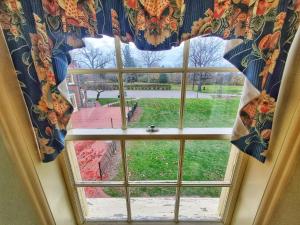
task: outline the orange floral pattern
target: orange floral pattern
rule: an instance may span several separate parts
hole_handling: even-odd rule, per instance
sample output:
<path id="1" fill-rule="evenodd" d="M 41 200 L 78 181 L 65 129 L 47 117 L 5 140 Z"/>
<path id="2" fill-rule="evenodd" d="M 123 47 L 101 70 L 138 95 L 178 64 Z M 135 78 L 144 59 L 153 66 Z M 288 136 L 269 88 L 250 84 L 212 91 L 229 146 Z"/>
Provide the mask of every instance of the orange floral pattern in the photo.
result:
<path id="1" fill-rule="evenodd" d="M 72 111 L 72 106 L 61 94 L 57 86 L 65 76 L 66 68 L 61 69 L 59 75 L 56 67 L 67 66 L 66 51 L 83 46 L 82 38 L 91 36 L 96 37 L 102 34 L 120 36 L 121 41 L 126 42 L 134 41 L 138 48 L 148 50 L 164 50 L 178 45 L 183 41 L 200 35 L 205 36 L 216 36 L 226 39 L 242 39 L 242 43 L 226 53 L 224 57 L 237 67 L 260 92 L 260 96 L 254 99 L 244 106 L 240 112 L 240 117 L 244 125 L 250 133 L 237 140 L 231 141 L 243 151 L 255 157 L 261 161 L 265 160 L 264 152 L 267 148 L 271 133 L 273 116 L 280 82 L 287 54 L 300 22 L 300 0 L 289 1 L 285 0 L 209 0 L 205 1 L 177 0 L 96 0 L 88 0 L 84 1 L 74 0 L 39 0 L 35 1 L 15 0 L 2 0 L 0 4 L 0 23 L 6 37 L 19 78 L 33 125 L 36 129 L 37 138 L 45 162 L 53 160 L 64 147 L 64 137 L 66 133 L 66 126 Z M 53 59 L 58 52 L 63 54 L 65 64 L 57 65 Z M 27 10 L 23 12 L 22 5 L 26 5 Z"/>

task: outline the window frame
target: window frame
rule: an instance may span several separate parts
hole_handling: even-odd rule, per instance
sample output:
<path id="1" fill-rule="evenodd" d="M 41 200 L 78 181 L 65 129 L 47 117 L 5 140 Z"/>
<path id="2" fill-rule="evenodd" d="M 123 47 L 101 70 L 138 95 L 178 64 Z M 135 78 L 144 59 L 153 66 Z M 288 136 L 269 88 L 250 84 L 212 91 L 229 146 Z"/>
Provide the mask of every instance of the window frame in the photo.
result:
<path id="1" fill-rule="evenodd" d="M 67 142 L 65 157 L 64 170 L 68 178 L 69 188 L 71 188 L 72 201 L 75 208 L 77 220 L 82 224 L 128 224 L 129 222 L 135 224 L 142 224 L 151 222 L 151 224 L 176 224 L 180 223 L 189 224 L 199 223 L 212 224 L 228 224 L 231 219 L 237 196 L 238 189 L 242 179 L 245 168 L 245 160 L 232 145 L 225 175 L 224 181 L 213 182 L 209 181 L 194 182 L 192 181 L 182 181 L 182 169 L 185 140 L 230 140 L 232 128 L 183 128 L 183 124 L 187 74 L 193 72 L 237 72 L 237 68 L 219 67 L 204 67 L 198 68 L 188 67 L 189 51 L 189 41 L 184 42 L 183 57 L 183 65 L 179 68 L 123 68 L 122 62 L 120 38 L 115 37 L 115 43 L 117 68 L 109 69 L 72 69 L 68 71 L 70 76 L 84 74 L 95 74 L 116 73 L 118 77 L 120 100 L 122 123 L 122 129 L 70 129 L 66 137 L 66 141 L 83 140 L 119 140 L 121 144 L 121 149 L 124 174 L 125 178 L 123 182 L 109 181 L 84 181 L 78 182 L 80 175 L 76 157 L 74 153 L 72 144 Z M 125 94 L 123 82 L 123 75 L 127 73 L 142 73 L 148 73 L 182 73 L 181 86 L 180 109 L 180 114 L 178 128 L 161 128 L 158 132 L 150 134 L 143 128 L 131 128 L 127 129 L 127 123 L 125 105 Z M 178 171 L 178 176 L 177 181 L 128 181 L 126 158 L 125 141 L 130 140 L 180 140 Z M 130 206 L 129 187 L 140 187 L 143 186 L 168 186 L 176 187 L 175 216 L 173 221 L 158 221 L 152 220 L 138 221 L 132 220 Z M 123 221 L 109 220 L 96 220 L 86 218 L 86 203 L 83 195 L 82 188 L 78 189 L 78 187 L 117 187 L 121 186 L 125 188 L 127 209 L 127 220 Z M 220 216 L 210 220 L 191 220 L 179 221 L 180 187 L 230 187 L 221 191 L 219 208 Z"/>

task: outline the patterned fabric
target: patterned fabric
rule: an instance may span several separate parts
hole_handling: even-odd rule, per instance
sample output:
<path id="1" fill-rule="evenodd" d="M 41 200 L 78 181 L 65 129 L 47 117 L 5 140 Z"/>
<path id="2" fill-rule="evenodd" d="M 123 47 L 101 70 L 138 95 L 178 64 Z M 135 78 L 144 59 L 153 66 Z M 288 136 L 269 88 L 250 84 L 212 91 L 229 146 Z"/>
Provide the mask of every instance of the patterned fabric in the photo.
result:
<path id="1" fill-rule="evenodd" d="M 73 107 L 59 91 L 58 86 L 65 78 L 67 72 L 68 58 L 67 51 L 75 47 L 83 47 L 82 37 L 95 34 L 95 26 L 89 24 L 95 24 L 95 8 L 91 1 L 86 1 L 81 4 L 77 4 L 77 1 L 47 1 L 28 0 L 24 1 L 16 0 L 5 0 L 0 2 L 0 23 L 6 39 L 23 93 L 30 116 L 43 161 L 48 162 L 54 160 L 64 147 L 64 138 L 66 134 L 66 127 L 72 113 Z"/>
<path id="2" fill-rule="evenodd" d="M 45 162 L 53 160 L 64 147 L 63 140 L 66 133 L 65 129 L 72 111 L 72 107 L 69 103 L 60 93 L 57 86 L 65 77 L 68 59 L 68 51 L 73 48 L 78 48 L 83 46 L 82 38 L 88 36 L 98 37 L 102 34 L 111 36 L 118 35 L 123 42 L 134 42 L 139 49 L 155 51 L 169 49 L 173 46 L 177 46 L 183 41 L 196 36 L 216 36 L 226 39 L 240 38 L 243 42 L 225 54 L 225 58 L 240 70 L 261 94 L 249 102 L 240 110 L 240 118 L 249 133 L 231 142 L 239 148 L 263 162 L 265 161 L 264 153 L 267 149 L 271 133 L 274 111 L 287 54 L 299 25 L 300 17 L 300 0 L 208 0 L 204 1 L 194 0 L 94 0 L 5 0 L 0 3 L 0 23 L 5 34 L 26 102 Z"/>

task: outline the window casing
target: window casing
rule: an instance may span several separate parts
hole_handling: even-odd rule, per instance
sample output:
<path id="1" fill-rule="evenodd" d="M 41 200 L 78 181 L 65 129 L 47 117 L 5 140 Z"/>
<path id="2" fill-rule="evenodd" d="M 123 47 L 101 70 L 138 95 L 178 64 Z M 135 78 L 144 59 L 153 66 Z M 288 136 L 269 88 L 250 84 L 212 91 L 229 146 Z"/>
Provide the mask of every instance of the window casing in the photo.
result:
<path id="1" fill-rule="evenodd" d="M 189 41 L 185 41 L 183 49 L 183 63 L 181 68 L 124 68 L 122 63 L 121 44 L 119 39 L 115 37 L 116 61 L 116 68 L 98 69 L 73 69 L 69 70 L 69 75 L 90 74 L 103 74 L 112 73 L 117 74 L 118 80 L 122 124 L 121 128 L 89 129 L 70 129 L 66 138 L 67 159 L 66 168 L 70 174 L 71 192 L 78 217 L 81 223 L 86 224 L 113 224 L 116 222 L 120 223 L 153 221 L 157 223 L 166 222 L 173 223 L 184 222 L 184 224 L 191 223 L 198 221 L 205 221 L 212 224 L 228 224 L 231 216 L 234 205 L 239 182 L 242 177 L 243 171 L 243 165 L 236 150 L 231 150 L 225 175 L 224 180 L 200 181 L 183 181 L 183 167 L 186 142 L 200 140 L 230 140 L 232 128 L 185 128 L 184 123 L 185 106 L 186 98 L 187 77 L 189 73 L 202 72 L 236 72 L 236 68 L 220 67 L 189 67 Z M 151 133 L 144 128 L 127 128 L 126 99 L 124 85 L 124 75 L 129 73 L 137 74 L 142 73 L 181 73 L 181 83 L 179 115 L 179 120 L 177 128 L 161 128 L 156 132 Z M 126 152 L 126 142 L 135 140 L 167 140 L 179 142 L 178 157 L 178 171 L 176 180 L 153 180 L 133 181 L 128 178 L 128 162 Z M 122 181 L 83 181 L 80 177 L 79 168 L 72 141 L 84 141 L 87 140 L 106 140 L 115 141 L 119 143 L 121 151 L 122 167 L 124 178 Z M 145 219 L 136 219 L 132 217 L 132 205 L 130 193 L 130 188 L 138 188 L 140 187 L 167 187 L 175 189 L 175 198 L 173 218 L 165 219 L 149 218 Z M 119 219 L 99 218 L 89 218 L 87 210 L 87 204 L 83 188 L 86 187 L 106 187 L 115 188 L 120 187 L 124 188 L 124 192 L 126 204 L 126 218 Z M 206 217 L 194 219 L 184 219 L 180 218 L 180 211 L 181 191 L 185 188 L 208 188 L 222 188 L 219 203 L 218 215 L 211 217 Z"/>

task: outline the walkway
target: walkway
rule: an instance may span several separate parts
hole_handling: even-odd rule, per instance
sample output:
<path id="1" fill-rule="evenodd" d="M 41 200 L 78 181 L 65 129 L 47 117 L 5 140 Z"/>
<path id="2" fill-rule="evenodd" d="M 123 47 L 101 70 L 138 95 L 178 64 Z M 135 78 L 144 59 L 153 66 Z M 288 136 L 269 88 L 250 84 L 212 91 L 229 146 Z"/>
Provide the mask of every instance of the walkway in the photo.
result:
<path id="1" fill-rule="evenodd" d="M 108 140 L 109 141 L 96 141 L 88 140 L 86 141 L 75 141 L 73 142 L 75 149 L 76 154 L 82 180 L 91 181 L 101 180 L 106 180 L 110 179 L 110 174 L 104 173 L 101 178 L 99 168 L 99 162 L 103 163 L 108 154 L 108 150 L 111 148 L 112 142 Z M 112 122 L 114 128 L 121 128 L 121 112 L 119 107 L 103 107 L 98 105 L 94 107 L 88 108 L 84 108 L 80 109 L 72 114 L 71 121 L 72 128 L 112 128 Z M 102 188 L 84 188 L 85 192 L 87 198 L 91 198 L 108 197 L 105 192 L 103 192 Z"/>
<path id="2" fill-rule="evenodd" d="M 97 107 L 83 108 L 78 111 L 73 113 L 71 118 L 72 128 L 113 128 L 121 128 L 121 112 L 120 107 L 107 107 L 95 106 Z"/>

